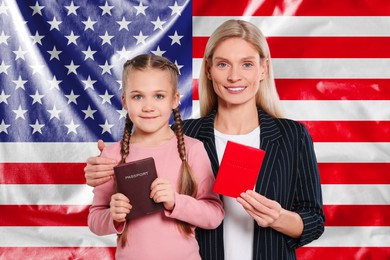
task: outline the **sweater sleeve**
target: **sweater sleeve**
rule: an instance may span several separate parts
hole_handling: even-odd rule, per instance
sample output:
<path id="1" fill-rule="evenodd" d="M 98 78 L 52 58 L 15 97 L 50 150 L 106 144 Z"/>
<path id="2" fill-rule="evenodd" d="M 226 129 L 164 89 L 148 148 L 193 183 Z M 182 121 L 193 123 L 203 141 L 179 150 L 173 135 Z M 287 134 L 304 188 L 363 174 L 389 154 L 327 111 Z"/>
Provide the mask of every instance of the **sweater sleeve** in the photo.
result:
<path id="1" fill-rule="evenodd" d="M 300 215 L 303 221 L 304 226 L 302 234 L 299 239 L 288 238 L 288 243 L 290 247 L 295 248 L 305 245 L 320 237 L 324 231 L 324 224 L 325 218 L 322 207 L 322 195 L 318 167 L 313 145 L 311 138 L 306 128 L 302 125 L 301 145 L 299 153 L 298 170 L 298 179 L 295 199 L 294 204 L 294 211 Z"/>
<path id="2" fill-rule="evenodd" d="M 166 215 L 169 217 L 184 221 L 192 225 L 205 229 L 213 229 L 219 226 L 223 219 L 224 215 L 223 206 L 218 194 L 212 192 L 212 188 L 214 184 L 215 179 L 211 168 L 210 161 L 202 142 L 197 142 L 191 146 L 188 152 L 188 161 L 197 182 L 198 190 L 196 198 L 186 195 L 175 193 L 175 206 L 172 212 L 166 211 Z"/>

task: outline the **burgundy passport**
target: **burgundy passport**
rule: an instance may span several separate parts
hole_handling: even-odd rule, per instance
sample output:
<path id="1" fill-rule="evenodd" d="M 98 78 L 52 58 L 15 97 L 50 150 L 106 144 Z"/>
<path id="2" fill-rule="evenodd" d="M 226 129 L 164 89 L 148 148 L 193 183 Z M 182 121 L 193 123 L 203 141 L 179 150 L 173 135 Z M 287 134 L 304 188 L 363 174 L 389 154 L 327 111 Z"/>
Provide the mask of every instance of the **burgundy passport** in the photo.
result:
<path id="1" fill-rule="evenodd" d="M 162 203 L 156 203 L 149 197 L 151 191 L 150 187 L 152 183 L 157 177 L 157 172 L 155 166 L 154 160 L 151 156 L 147 158 L 122 164 L 114 167 L 114 173 L 115 173 L 118 191 L 128 197 L 132 206 L 130 213 L 126 217 L 126 219 L 131 219 L 163 210 L 163 206 Z"/>
<path id="2" fill-rule="evenodd" d="M 262 164 L 265 153 L 263 150 L 255 148 L 229 141 L 228 141 L 222 158 L 213 189 L 213 192 L 232 197 L 239 197 L 241 193 L 247 190 L 253 190 Z"/>

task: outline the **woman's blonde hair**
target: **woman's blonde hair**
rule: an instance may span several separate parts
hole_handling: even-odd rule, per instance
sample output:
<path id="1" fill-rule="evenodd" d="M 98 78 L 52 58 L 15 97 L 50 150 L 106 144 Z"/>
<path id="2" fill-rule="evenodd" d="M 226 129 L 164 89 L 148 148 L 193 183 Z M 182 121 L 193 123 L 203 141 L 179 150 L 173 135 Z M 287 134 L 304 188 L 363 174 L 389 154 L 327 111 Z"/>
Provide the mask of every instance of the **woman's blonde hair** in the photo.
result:
<path id="1" fill-rule="evenodd" d="M 217 105 L 217 96 L 215 92 L 211 81 L 207 76 L 207 66 L 211 66 L 214 53 L 219 44 L 225 40 L 232 38 L 239 38 L 244 40 L 251 44 L 259 53 L 261 63 L 268 61 L 268 68 L 265 77 L 260 83 L 259 90 L 256 95 L 256 104 L 273 117 L 283 117 L 283 115 L 278 94 L 275 85 L 269 48 L 266 39 L 258 27 L 249 22 L 241 20 L 228 20 L 218 27 L 211 35 L 206 46 L 200 73 L 199 82 L 199 88 L 200 116 L 203 117 L 210 113 Z M 232 50 L 236 52 L 240 50 Z"/>
<path id="2" fill-rule="evenodd" d="M 123 89 L 124 93 L 126 89 L 126 78 L 133 70 L 141 71 L 149 68 L 162 70 L 170 73 L 174 89 L 173 90 L 176 94 L 178 87 L 178 79 L 179 71 L 175 64 L 163 57 L 150 54 L 141 54 L 126 62 L 124 65 L 122 77 Z M 197 193 L 197 184 L 193 175 L 189 164 L 188 164 L 184 140 L 184 136 L 182 128 L 182 122 L 179 109 L 178 107 L 172 110 L 175 126 L 175 132 L 177 139 L 177 143 L 178 153 L 182 162 L 180 169 L 178 187 L 179 193 L 195 197 Z M 127 113 L 123 136 L 121 142 L 121 163 L 125 163 L 130 151 L 130 140 L 133 128 L 133 124 Z M 178 220 L 178 227 L 180 231 L 189 236 L 192 232 L 190 224 Z M 121 246 L 124 247 L 127 241 L 128 225 L 126 225 L 124 232 L 118 237 L 121 242 Z"/>

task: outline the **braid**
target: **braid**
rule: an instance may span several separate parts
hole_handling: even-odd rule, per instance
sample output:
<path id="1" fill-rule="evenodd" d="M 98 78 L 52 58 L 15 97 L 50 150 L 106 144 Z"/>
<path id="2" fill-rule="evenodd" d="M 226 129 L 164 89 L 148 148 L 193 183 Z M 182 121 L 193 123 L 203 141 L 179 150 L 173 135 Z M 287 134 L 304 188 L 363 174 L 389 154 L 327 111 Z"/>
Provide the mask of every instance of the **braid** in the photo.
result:
<path id="1" fill-rule="evenodd" d="M 130 141 L 132 128 L 133 128 L 133 123 L 130 119 L 128 113 L 126 116 L 125 126 L 123 136 L 121 142 L 121 152 L 120 150 L 121 156 L 121 164 L 125 163 L 126 157 L 128 156 L 129 152 Z M 120 235 L 119 233 L 118 238 L 121 242 L 122 249 L 126 245 L 127 241 L 128 225 L 128 220 L 126 220 L 126 223 L 124 231 Z"/>
<path id="2" fill-rule="evenodd" d="M 133 125 L 133 123 L 130 119 L 128 113 L 126 116 L 125 126 L 123 136 L 121 142 L 121 163 L 125 163 L 126 157 L 127 157 L 129 153 L 129 149 L 131 133 Z"/>
<path id="3" fill-rule="evenodd" d="M 182 129 L 182 122 L 180 113 L 179 108 L 174 108 L 173 112 L 175 124 L 175 131 L 177 138 L 178 146 L 178 150 L 182 163 L 180 171 L 179 186 L 179 193 L 195 197 L 197 193 L 197 184 L 193 176 L 190 165 L 188 164 L 185 147 L 183 130 Z M 178 227 L 183 233 L 188 235 L 192 233 L 191 226 L 187 223 L 182 221 L 178 221 Z"/>
<path id="4" fill-rule="evenodd" d="M 178 108 L 174 109 L 173 108 L 173 112 L 175 123 L 175 132 L 177 137 L 178 143 L 178 150 L 180 157 L 182 161 L 186 161 L 186 154 L 184 142 L 182 126 L 181 121 L 181 116 Z"/>

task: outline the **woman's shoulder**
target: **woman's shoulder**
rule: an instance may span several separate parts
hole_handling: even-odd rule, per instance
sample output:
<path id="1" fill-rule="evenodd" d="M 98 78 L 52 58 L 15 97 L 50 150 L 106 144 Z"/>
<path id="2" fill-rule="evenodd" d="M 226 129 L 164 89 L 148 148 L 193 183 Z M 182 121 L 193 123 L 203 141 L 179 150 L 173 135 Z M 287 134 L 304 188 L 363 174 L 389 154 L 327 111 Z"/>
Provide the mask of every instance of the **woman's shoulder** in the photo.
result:
<path id="1" fill-rule="evenodd" d="M 277 125 L 278 125 L 280 131 L 284 136 L 295 137 L 310 136 L 310 135 L 306 126 L 302 123 L 291 119 L 285 118 L 276 118 L 275 120 Z"/>
<path id="2" fill-rule="evenodd" d="M 182 121 L 182 126 L 184 134 L 185 134 L 188 136 L 190 136 L 196 138 L 203 124 L 203 118 L 198 118 L 196 119 L 187 119 Z"/>
<path id="3" fill-rule="evenodd" d="M 193 128 L 198 126 L 198 127 L 202 124 L 203 118 L 197 118 L 195 119 L 187 119 L 182 121 L 183 128 Z"/>

